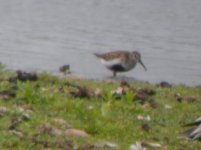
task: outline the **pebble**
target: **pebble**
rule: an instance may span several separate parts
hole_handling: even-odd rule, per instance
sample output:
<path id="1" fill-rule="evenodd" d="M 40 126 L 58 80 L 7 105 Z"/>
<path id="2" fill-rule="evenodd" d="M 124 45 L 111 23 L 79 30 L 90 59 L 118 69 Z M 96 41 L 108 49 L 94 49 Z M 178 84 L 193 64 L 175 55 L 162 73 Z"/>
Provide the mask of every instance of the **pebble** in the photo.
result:
<path id="1" fill-rule="evenodd" d="M 14 135 L 21 138 L 25 136 L 24 135 L 22 132 L 14 130 L 9 130 L 9 134 Z"/>
<path id="2" fill-rule="evenodd" d="M 0 112 L 2 113 L 6 113 L 10 112 L 10 109 L 6 107 L 2 106 L 0 106 Z"/>
<path id="3" fill-rule="evenodd" d="M 137 142 L 135 143 L 137 144 L 133 144 L 130 146 L 130 150 L 146 150 L 146 148 L 142 147 L 141 143 Z"/>
<path id="4" fill-rule="evenodd" d="M 64 133 L 65 136 L 70 137 L 77 137 L 84 138 L 89 137 L 89 134 L 88 134 L 84 131 L 76 129 L 67 129 Z"/>

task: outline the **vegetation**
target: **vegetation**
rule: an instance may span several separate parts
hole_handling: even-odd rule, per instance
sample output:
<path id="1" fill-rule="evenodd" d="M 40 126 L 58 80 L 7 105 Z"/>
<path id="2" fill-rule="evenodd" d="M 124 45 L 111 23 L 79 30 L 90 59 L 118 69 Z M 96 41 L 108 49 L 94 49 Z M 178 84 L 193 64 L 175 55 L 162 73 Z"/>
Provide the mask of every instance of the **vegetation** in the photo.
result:
<path id="1" fill-rule="evenodd" d="M 63 78 L 55 77 L 45 73 L 37 74 L 37 78 L 33 80 L 19 78 L 19 74 L 7 71 L 1 66 L 0 81 L 0 149 L 13 149 L 17 150 L 30 149 L 106 149 L 130 149 L 130 146 L 138 141 L 142 143 L 146 146 L 149 143 L 158 143 L 158 149 L 176 150 L 180 149 L 197 150 L 201 149 L 201 142 L 188 140 L 179 137 L 185 129 L 182 125 L 193 121 L 201 115 L 201 88 L 197 87 L 187 87 L 183 85 L 152 85 L 135 81 L 125 82 L 112 80 L 111 82 L 105 81 L 80 80 L 71 79 L 67 77 Z M 72 128 L 75 132 L 67 132 Z M 146 148 L 148 149 L 157 149 L 156 148 Z"/>

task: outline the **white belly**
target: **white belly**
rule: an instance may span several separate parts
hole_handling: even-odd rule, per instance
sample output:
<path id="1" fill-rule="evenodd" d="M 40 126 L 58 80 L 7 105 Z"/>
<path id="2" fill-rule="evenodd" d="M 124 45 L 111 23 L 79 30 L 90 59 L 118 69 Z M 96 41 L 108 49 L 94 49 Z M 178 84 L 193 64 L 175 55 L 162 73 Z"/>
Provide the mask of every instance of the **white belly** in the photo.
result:
<path id="1" fill-rule="evenodd" d="M 115 70 L 121 72 L 128 71 L 135 67 L 136 63 L 127 63 L 127 64 L 122 62 L 121 59 L 115 59 L 108 61 L 107 61 L 103 59 L 101 59 L 101 63 L 105 65 L 105 67 L 106 67 L 111 70 Z"/>

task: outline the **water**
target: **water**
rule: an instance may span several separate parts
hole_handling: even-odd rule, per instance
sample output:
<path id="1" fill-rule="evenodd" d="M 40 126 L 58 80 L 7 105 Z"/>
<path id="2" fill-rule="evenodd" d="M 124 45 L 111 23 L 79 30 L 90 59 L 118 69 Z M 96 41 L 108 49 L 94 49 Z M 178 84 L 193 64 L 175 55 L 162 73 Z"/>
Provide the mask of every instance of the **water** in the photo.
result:
<path id="1" fill-rule="evenodd" d="M 137 50 L 141 52 L 143 61 L 148 69 L 146 73 L 140 65 L 133 70 L 122 75 L 140 80 L 148 81 L 154 83 L 164 80 L 174 83 L 183 83 L 189 85 L 196 85 L 201 84 L 201 21 L 200 17 L 201 13 L 201 0 L 170 0 L 166 1 L 160 0 L 101 0 L 89 0 L 85 1 L 81 0 L 9 0 L 11 1 L 0 0 L 0 61 L 5 64 L 10 69 L 16 70 L 19 69 L 30 71 L 44 71 L 57 73 L 60 66 L 64 64 L 70 64 L 73 72 L 80 74 L 88 78 L 102 78 L 110 76 L 112 73 L 105 69 L 93 55 L 94 52 L 104 53 L 113 50 Z"/>

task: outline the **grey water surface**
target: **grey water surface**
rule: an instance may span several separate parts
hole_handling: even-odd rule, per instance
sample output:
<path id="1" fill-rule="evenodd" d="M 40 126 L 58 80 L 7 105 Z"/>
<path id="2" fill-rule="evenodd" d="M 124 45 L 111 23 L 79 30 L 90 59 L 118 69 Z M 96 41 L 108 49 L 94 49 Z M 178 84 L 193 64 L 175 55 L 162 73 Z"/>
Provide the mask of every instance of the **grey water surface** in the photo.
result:
<path id="1" fill-rule="evenodd" d="M 82 75 L 87 78 L 95 78 L 99 79 L 111 76 L 111 72 L 105 69 L 93 54 L 97 52 L 101 53 L 113 50 L 137 50 L 141 53 L 143 62 L 149 68 L 146 73 L 139 64 L 134 70 L 120 75 L 154 83 L 164 80 L 173 83 L 181 83 L 189 85 L 201 85 L 201 0 L 103 0 L 0 0 L 0 61 L 5 64 L 10 69 L 15 70 L 20 69 L 28 71 L 45 71 L 54 73 L 58 73 L 58 69 L 61 65 L 70 64 L 72 72 Z"/>

